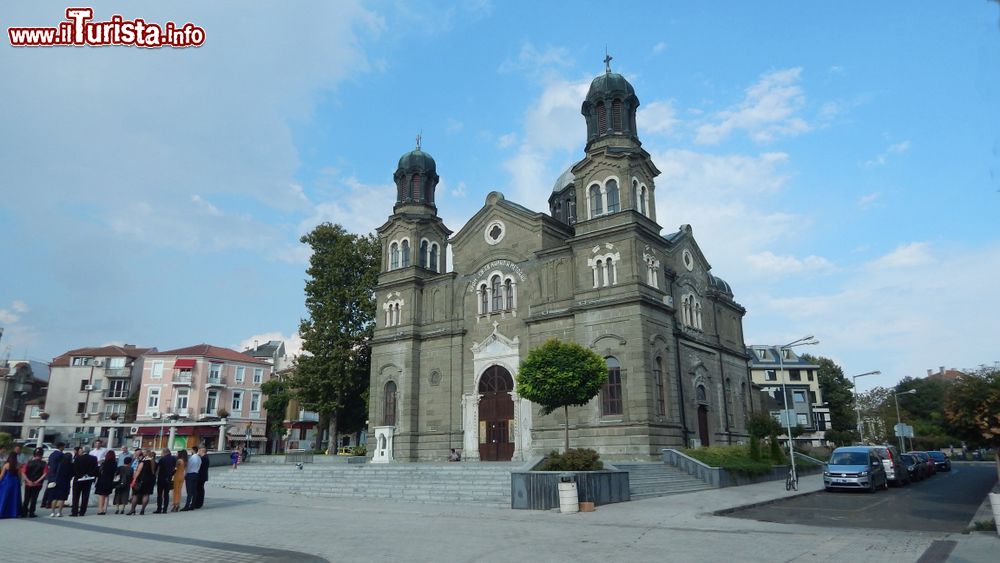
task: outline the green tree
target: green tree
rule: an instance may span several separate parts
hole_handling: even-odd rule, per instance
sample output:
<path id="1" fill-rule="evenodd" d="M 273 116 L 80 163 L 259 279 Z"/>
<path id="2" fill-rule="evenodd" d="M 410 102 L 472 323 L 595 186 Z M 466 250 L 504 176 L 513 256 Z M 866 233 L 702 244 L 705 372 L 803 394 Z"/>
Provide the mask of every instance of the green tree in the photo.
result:
<path id="1" fill-rule="evenodd" d="M 280 377 L 276 377 L 264 382 L 261 386 L 261 390 L 267 397 L 263 404 L 263 406 L 267 414 L 267 423 L 268 431 L 274 435 L 281 436 L 285 434 L 286 430 L 284 427 L 285 416 L 288 405 L 292 398 L 292 393 L 286 380 Z"/>
<path id="2" fill-rule="evenodd" d="M 759 440 L 765 436 L 771 436 L 776 443 L 776 437 L 781 430 L 780 425 L 776 419 L 768 413 L 758 411 L 750 415 L 747 421 L 747 428 L 750 439 L 750 458 L 758 462 L 761 458 Z"/>
<path id="3" fill-rule="evenodd" d="M 569 451 L 569 429 L 568 406 L 578 406 L 586 404 L 597 395 L 608 376 L 608 368 L 603 358 L 593 351 L 575 343 L 551 339 L 541 346 L 530 351 L 519 369 L 517 388 L 518 394 L 542 406 L 543 414 L 549 414 L 562 406 L 565 417 L 565 450 Z"/>
<path id="4" fill-rule="evenodd" d="M 949 428 L 955 436 L 968 441 L 972 445 L 1000 445 L 1000 371 L 991 367 L 982 367 L 976 370 L 971 370 L 954 381 L 949 391 L 945 404 L 945 415 Z"/>
<path id="5" fill-rule="evenodd" d="M 312 251 L 305 287 L 306 302 L 309 318 L 301 320 L 300 327 L 304 353 L 297 359 L 294 374 L 287 383 L 304 408 L 317 412 L 328 421 L 327 429 L 331 448 L 339 429 L 350 432 L 363 428 L 366 416 L 364 395 L 369 385 L 371 346 L 376 307 L 374 291 L 378 278 L 380 259 L 380 245 L 374 235 L 359 236 L 347 232 L 339 225 L 323 223 L 301 238 L 301 242 L 310 246 Z"/>
<path id="6" fill-rule="evenodd" d="M 804 353 L 801 357 L 808 362 L 818 365 L 817 379 L 822 395 L 823 400 L 828 403 L 831 415 L 831 427 L 835 430 L 856 430 L 856 415 L 854 409 L 853 383 L 845 377 L 842 368 L 829 358 L 812 356 Z"/>

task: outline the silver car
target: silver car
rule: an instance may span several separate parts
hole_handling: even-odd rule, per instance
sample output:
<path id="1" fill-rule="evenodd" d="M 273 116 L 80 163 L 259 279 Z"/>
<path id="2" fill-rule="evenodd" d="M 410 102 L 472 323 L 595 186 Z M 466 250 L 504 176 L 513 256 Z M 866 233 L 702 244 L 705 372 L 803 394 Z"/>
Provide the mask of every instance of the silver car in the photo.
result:
<path id="1" fill-rule="evenodd" d="M 831 491 L 835 489 L 860 489 L 873 493 L 879 488 L 888 489 L 888 481 L 882 460 L 877 451 L 871 448 L 862 446 L 836 448 L 833 453 L 824 471 L 824 484 L 827 491 Z"/>

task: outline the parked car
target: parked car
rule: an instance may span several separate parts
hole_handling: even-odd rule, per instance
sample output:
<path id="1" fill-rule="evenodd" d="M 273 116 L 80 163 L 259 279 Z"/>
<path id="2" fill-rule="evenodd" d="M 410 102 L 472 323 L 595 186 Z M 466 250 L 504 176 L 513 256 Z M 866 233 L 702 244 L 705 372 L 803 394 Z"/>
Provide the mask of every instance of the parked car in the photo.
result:
<path id="1" fill-rule="evenodd" d="M 910 476 L 910 481 L 919 481 L 925 478 L 927 469 L 926 470 L 926 465 L 921 459 L 909 454 L 902 454 L 900 457 Z"/>
<path id="2" fill-rule="evenodd" d="M 937 451 L 928 451 L 927 453 L 934 462 L 936 469 L 940 471 L 950 471 L 951 467 L 951 461 L 943 452 Z"/>
<path id="3" fill-rule="evenodd" d="M 912 451 L 907 453 L 919 459 L 924 465 L 924 472 L 925 478 L 932 476 L 936 473 L 936 467 L 933 460 L 930 457 L 927 452 L 921 451 Z"/>
<path id="4" fill-rule="evenodd" d="M 873 493 L 879 488 L 888 489 L 888 482 L 883 461 L 877 450 L 873 448 L 863 446 L 841 447 L 834 450 L 824 471 L 824 486 L 828 492 L 838 488 L 849 489 L 861 489 Z"/>
<path id="5" fill-rule="evenodd" d="M 910 482 L 909 475 L 900 459 L 900 454 L 897 448 L 893 446 L 883 445 L 877 445 L 873 446 L 866 446 L 878 452 L 885 468 L 887 479 L 897 485 L 901 486 Z"/>

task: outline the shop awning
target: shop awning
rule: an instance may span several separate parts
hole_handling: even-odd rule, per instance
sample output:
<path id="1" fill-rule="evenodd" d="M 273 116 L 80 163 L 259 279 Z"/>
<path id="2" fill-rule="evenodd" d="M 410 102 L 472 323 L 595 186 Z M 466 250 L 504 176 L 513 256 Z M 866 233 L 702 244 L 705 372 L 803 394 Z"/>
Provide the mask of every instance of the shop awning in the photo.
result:
<path id="1" fill-rule="evenodd" d="M 174 369 L 193 369 L 196 364 L 196 359 L 177 359 L 174 363 Z"/>

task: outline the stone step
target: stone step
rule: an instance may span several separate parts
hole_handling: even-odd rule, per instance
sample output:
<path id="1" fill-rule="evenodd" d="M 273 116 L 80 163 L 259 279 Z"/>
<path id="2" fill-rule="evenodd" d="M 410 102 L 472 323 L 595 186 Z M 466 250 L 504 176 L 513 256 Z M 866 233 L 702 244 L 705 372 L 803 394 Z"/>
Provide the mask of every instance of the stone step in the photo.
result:
<path id="1" fill-rule="evenodd" d="M 615 465 L 618 469 L 629 471 L 630 495 L 633 499 L 647 498 L 698 491 L 713 488 L 704 482 L 674 467 L 659 463 L 623 463 Z"/>

